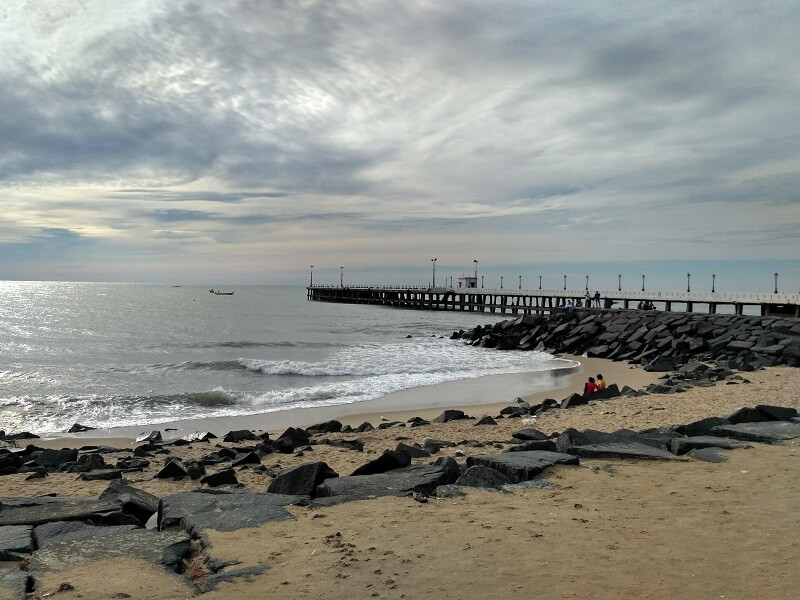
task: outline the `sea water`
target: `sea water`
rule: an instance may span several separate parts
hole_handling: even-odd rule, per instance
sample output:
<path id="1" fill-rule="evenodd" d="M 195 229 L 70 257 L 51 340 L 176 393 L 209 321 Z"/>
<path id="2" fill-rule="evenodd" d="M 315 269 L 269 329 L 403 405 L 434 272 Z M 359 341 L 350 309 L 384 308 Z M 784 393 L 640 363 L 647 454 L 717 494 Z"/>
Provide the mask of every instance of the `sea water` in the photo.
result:
<path id="1" fill-rule="evenodd" d="M 303 287 L 252 286 L 231 288 L 233 295 L 215 295 L 205 287 L 126 284 L 46 282 L 0 282 L 0 428 L 7 432 L 30 431 L 44 434 L 62 432 L 75 423 L 102 428 L 164 423 L 177 420 L 248 415 L 365 402 L 399 391 L 489 375 L 540 372 L 544 375 L 573 363 L 538 352 L 500 351 L 473 347 L 449 338 L 452 331 L 498 321 L 504 316 L 464 312 L 422 311 L 308 301 Z"/>

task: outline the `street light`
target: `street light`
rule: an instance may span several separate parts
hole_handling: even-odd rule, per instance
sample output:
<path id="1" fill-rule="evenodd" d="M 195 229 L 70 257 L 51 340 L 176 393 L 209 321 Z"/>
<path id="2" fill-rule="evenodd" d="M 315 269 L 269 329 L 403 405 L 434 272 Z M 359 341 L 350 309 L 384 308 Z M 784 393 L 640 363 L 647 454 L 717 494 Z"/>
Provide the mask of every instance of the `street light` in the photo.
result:
<path id="1" fill-rule="evenodd" d="M 643 273 L 642 278 L 642 292 L 646 291 L 645 290 L 645 276 Z"/>
<path id="2" fill-rule="evenodd" d="M 433 266 L 433 272 L 432 287 L 436 288 L 435 283 L 435 269 L 437 258 L 433 258 L 431 259 Z"/>
<path id="3" fill-rule="evenodd" d="M 481 279 L 481 287 L 483 290 L 484 286 L 484 277 L 482 274 Z"/>
<path id="4" fill-rule="evenodd" d="M 523 275 L 519 275 L 519 288 L 521 291 L 522 276 Z"/>
<path id="5" fill-rule="evenodd" d="M 313 287 L 313 273 L 314 265 L 310 265 L 310 287 Z"/>
<path id="6" fill-rule="evenodd" d="M 778 273 L 776 273 L 774 274 L 775 282 L 774 293 L 777 294 L 778 292 Z"/>
<path id="7" fill-rule="evenodd" d="M 689 272 L 687 272 L 687 293 L 690 292 L 690 276 L 691 276 Z"/>
<path id="8" fill-rule="evenodd" d="M 542 277 L 540 274 L 539 279 L 539 290 L 543 289 L 542 288 Z"/>
<path id="9" fill-rule="evenodd" d="M 618 291 L 621 291 L 621 274 L 618 274 Z"/>
<path id="10" fill-rule="evenodd" d="M 715 293 L 715 274 L 712 274 L 712 293 Z"/>
<path id="11" fill-rule="evenodd" d="M 500 289 L 503 289 L 503 276 L 501 276 L 500 279 Z"/>
<path id="12" fill-rule="evenodd" d="M 564 290 L 568 289 L 567 288 L 567 276 L 565 273 L 564 278 Z"/>
<path id="13" fill-rule="evenodd" d="M 586 291 L 588 291 L 589 287 L 589 275 L 586 275 Z"/>
<path id="14" fill-rule="evenodd" d="M 343 271 L 344 267 L 342 266 L 340 266 L 340 287 L 343 287 Z"/>
<path id="15" fill-rule="evenodd" d="M 476 259 L 473 261 L 475 265 L 475 276 L 476 286 L 477 284 L 477 270 L 478 260 Z"/>

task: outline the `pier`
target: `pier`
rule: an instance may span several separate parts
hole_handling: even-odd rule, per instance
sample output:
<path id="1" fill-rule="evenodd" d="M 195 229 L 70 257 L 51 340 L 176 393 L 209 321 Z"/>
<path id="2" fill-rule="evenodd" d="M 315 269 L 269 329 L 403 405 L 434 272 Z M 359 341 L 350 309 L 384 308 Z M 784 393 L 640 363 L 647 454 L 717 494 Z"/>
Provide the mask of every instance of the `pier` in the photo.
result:
<path id="1" fill-rule="evenodd" d="M 585 302 L 586 290 L 495 289 L 470 287 L 436 287 L 346 286 L 307 286 L 307 299 L 315 301 L 377 305 L 422 310 L 446 310 L 518 315 L 540 314 L 564 309 L 568 303 Z M 717 313 L 720 307 L 726 307 L 735 315 L 745 314 L 745 307 L 751 307 L 755 314 L 800 318 L 800 293 L 735 293 L 614 291 L 600 290 L 602 308 L 634 309 L 641 301 L 651 302 L 660 310 Z"/>

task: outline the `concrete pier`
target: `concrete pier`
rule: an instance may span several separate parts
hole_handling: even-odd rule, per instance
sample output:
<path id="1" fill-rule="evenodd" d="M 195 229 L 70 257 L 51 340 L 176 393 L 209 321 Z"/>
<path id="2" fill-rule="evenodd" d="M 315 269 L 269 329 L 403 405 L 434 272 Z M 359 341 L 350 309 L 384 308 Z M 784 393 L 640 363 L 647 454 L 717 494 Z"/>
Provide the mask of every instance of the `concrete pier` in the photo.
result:
<path id="1" fill-rule="evenodd" d="M 574 303 L 580 300 L 585 303 L 586 290 L 493 289 L 454 287 L 427 288 L 380 286 L 308 286 L 307 293 L 308 300 L 345 303 L 371 304 L 422 310 L 447 310 L 519 315 L 539 314 L 563 309 L 569 300 Z M 600 308 L 636 309 L 640 301 L 652 302 L 658 310 L 717 313 L 719 306 L 731 306 L 733 314 L 742 315 L 745 307 L 757 307 L 761 316 L 776 315 L 792 318 L 800 318 L 800 294 L 668 292 L 613 291 L 601 290 Z"/>

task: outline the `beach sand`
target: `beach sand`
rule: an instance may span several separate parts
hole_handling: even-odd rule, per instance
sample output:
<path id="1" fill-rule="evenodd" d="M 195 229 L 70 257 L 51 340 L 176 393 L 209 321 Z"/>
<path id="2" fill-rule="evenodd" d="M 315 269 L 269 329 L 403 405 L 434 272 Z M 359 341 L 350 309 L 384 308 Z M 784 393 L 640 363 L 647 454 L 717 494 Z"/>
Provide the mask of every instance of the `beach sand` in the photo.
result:
<path id="1" fill-rule="evenodd" d="M 582 460 L 580 466 L 553 468 L 541 477 L 558 485 L 555 489 L 505 493 L 470 490 L 465 497 L 437 499 L 421 504 L 409 497 L 358 501 L 321 509 L 291 507 L 295 520 L 227 533 L 211 532 L 214 559 L 242 561 L 239 567 L 267 563 L 272 567 L 262 574 L 221 584 L 204 598 L 417 598 L 431 594 L 438 598 L 502 598 L 522 595 L 549 598 L 795 598 L 800 581 L 796 565 L 800 555 L 800 442 L 728 451 L 724 463 Z M 620 398 L 543 414 L 535 427 L 549 433 L 570 427 L 612 430 L 624 427 L 635 429 L 690 422 L 703 417 L 725 415 L 741 407 L 764 403 L 800 408 L 800 369 L 772 368 L 742 375 L 751 382 L 694 389 L 682 394 Z M 497 426 L 475 426 L 472 420 L 410 428 L 397 427 L 360 434 L 329 434 L 330 439 L 359 437 L 366 445 L 363 453 L 317 444 L 303 456 L 267 455 L 262 462 L 269 467 L 286 467 L 322 459 L 343 476 L 400 442 L 421 444 L 426 438 L 487 443 L 484 447 L 443 448 L 441 455 L 496 453 L 522 425 L 520 419 L 502 419 Z M 183 598 L 193 593 L 183 578 L 137 560 L 120 558 L 52 573 L 43 579 L 36 593 L 41 597 L 68 581 L 75 590 L 56 593 L 57 598 Z M 98 495 L 108 483 L 75 480 L 75 475 L 54 474 L 43 480 L 24 481 L 22 474 L 2 477 L 3 496 L 29 496 L 52 492 L 76 496 Z M 566 377 L 560 390 L 535 394 L 559 399 L 580 388 L 585 377 L 602 371 L 609 383 L 638 387 L 655 376 L 619 363 L 582 359 L 584 371 Z M 157 465 L 128 477 L 133 484 L 158 496 L 198 487 L 195 482 L 151 480 Z M 247 468 L 236 475 L 250 489 L 265 491 L 270 476 Z M 171 448 L 172 455 L 195 458 L 215 449 L 213 443 Z M 469 415 L 495 414 L 510 400 L 494 405 L 464 407 Z M 378 421 L 380 414 L 347 416 L 342 422 Z M 399 421 L 403 412 L 384 411 L 383 416 Z M 57 448 L 66 444 L 63 439 L 47 442 Z M 425 411 L 415 410 L 409 416 L 426 416 Z"/>

